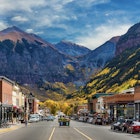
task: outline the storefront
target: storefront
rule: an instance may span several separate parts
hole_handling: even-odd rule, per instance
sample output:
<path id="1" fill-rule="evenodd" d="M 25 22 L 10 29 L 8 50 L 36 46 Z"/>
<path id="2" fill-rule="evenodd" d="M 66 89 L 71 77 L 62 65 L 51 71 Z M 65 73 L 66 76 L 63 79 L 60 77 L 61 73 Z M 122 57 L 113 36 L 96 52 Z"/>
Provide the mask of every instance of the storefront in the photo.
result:
<path id="1" fill-rule="evenodd" d="M 140 86 L 136 87 L 135 88 L 134 98 L 135 108 L 135 112 L 134 110 L 135 118 L 136 120 L 140 121 Z"/>
<path id="2" fill-rule="evenodd" d="M 112 96 L 107 97 L 106 99 L 106 103 L 108 107 L 109 113 L 110 118 L 113 119 L 118 119 L 120 117 L 129 118 L 133 118 L 134 116 L 134 94 L 128 93 L 130 94 L 125 93 L 127 94 L 116 94 Z"/>
<path id="3" fill-rule="evenodd" d="M 0 124 L 3 124 L 1 123 L 12 121 L 12 105 L 0 104 Z"/>

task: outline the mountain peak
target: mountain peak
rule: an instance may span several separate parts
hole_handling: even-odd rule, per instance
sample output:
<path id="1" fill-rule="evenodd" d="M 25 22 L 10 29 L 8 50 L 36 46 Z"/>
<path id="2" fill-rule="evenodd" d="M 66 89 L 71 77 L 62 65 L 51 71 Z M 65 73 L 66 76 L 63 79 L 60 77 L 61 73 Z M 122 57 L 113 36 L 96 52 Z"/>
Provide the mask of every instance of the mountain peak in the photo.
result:
<path id="1" fill-rule="evenodd" d="M 62 40 L 62 41 L 56 44 L 55 45 L 56 48 L 61 52 L 70 56 L 72 56 L 77 57 L 82 56 L 90 52 L 91 51 L 87 48 L 83 46 L 81 46 L 77 44 L 70 42 L 71 41 Z"/>
<path id="2" fill-rule="evenodd" d="M 24 31 L 23 31 L 17 27 L 15 26 L 10 26 L 12 27 L 8 27 L 8 28 L 1 31 L 1 32 L 7 34 L 5 33 L 16 32 L 20 32 L 24 33 Z"/>
<path id="3" fill-rule="evenodd" d="M 0 32 L 0 41 L 3 41 L 8 39 L 9 40 L 13 41 L 15 43 L 18 41 L 22 42 L 24 38 L 28 43 L 34 44 L 38 44 L 38 43 L 42 45 L 40 46 L 52 46 L 51 44 L 45 41 L 36 35 L 30 34 L 25 32 L 19 28 L 15 26 L 11 26 L 13 27 L 8 27 L 8 28 L 1 31 Z"/>
<path id="4" fill-rule="evenodd" d="M 126 33 L 120 37 L 120 38 L 117 44 L 116 49 L 116 55 L 118 55 L 124 51 L 125 50 L 129 48 L 133 48 L 137 46 L 139 46 L 140 42 L 140 23 L 138 23 L 130 27 Z"/>

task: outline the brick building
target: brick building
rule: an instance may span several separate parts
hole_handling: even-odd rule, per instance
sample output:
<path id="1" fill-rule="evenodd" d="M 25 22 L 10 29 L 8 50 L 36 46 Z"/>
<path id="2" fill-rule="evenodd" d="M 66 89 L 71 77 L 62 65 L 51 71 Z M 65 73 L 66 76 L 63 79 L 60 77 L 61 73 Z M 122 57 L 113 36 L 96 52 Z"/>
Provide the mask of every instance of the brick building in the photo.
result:
<path id="1" fill-rule="evenodd" d="M 136 119 L 140 121 L 140 86 L 136 87 L 135 88 L 134 97 L 135 109 L 135 113 L 134 111 L 135 117 Z"/>
<path id="2" fill-rule="evenodd" d="M 1 103 L 0 110 L 0 121 L 2 122 L 8 120 L 12 119 L 11 118 L 12 108 L 12 94 L 13 86 L 14 82 L 7 78 L 3 76 L 0 76 L 0 105 Z"/>
<path id="3" fill-rule="evenodd" d="M 99 104 L 98 99 L 98 98 L 102 97 L 105 98 L 106 96 L 110 96 L 114 94 L 112 93 L 107 93 L 109 94 L 105 93 L 97 93 L 93 95 L 91 99 L 90 97 L 88 100 L 88 110 L 89 110 L 91 114 L 93 114 L 98 112 L 99 105 L 97 104 Z M 104 102 L 101 103 L 104 104 Z M 105 100 L 104 98 L 103 101 Z"/>
<path id="4" fill-rule="evenodd" d="M 105 102 L 106 106 L 106 110 L 108 111 L 110 117 L 116 119 L 120 117 L 120 116 L 124 116 L 126 118 L 133 118 L 134 116 L 134 94 L 132 93 L 123 93 L 121 94 L 114 94 L 116 95 L 106 97 L 106 102 L 105 100 L 106 104 Z"/>
<path id="5" fill-rule="evenodd" d="M 13 86 L 14 82 L 7 78 L 2 76 L 0 76 L 0 102 L 4 104 L 12 105 L 12 96 Z"/>
<path id="6" fill-rule="evenodd" d="M 34 112 L 35 113 L 39 113 L 39 100 L 35 98 L 34 101 L 34 110 L 33 108 Z"/>
<path id="7" fill-rule="evenodd" d="M 11 121 L 16 123 L 18 121 L 24 119 L 25 114 L 27 113 L 28 115 L 31 114 L 38 113 L 39 101 L 39 100 L 35 98 L 35 97 L 32 93 L 28 94 L 26 90 L 24 94 L 23 92 L 17 84 L 11 80 L 3 76 L 0 76 L 0 125 L 5 121 Z"/>

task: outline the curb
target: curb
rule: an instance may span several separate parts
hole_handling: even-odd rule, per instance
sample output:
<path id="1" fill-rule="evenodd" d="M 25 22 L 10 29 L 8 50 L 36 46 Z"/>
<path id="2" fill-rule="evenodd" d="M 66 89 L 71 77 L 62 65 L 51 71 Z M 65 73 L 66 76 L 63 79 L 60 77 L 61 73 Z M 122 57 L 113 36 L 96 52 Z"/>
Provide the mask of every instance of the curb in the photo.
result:
<path id="1" fill-rule="evenodd" d="M 25 125 L 14 125 L 16 126 L 12 126 L 8 128 L 0 128 L 0 134 L 1 134 L 15 130 L 20 128 L 24 126 Z"/>

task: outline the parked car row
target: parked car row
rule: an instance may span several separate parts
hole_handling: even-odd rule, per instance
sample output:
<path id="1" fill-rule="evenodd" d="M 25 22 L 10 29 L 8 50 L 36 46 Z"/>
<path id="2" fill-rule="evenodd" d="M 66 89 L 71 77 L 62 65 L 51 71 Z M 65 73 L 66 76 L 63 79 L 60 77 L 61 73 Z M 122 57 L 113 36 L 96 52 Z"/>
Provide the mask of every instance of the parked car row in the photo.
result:
<path id="1" fill-rule="evenodd" d="M 116 130 L 129 133 L 133 134 L 134 133 L 139 133 L 140 131 L 140 122 L 136 121 L 135 121 L 132 119 L 122 119 L 120 120 L 119 120 L 111 124 L 111 128 L 112 130 Z"/>
<path id="2" fill-rule="evenodd" d="M 111 128 L 112 130 L 116 130 L 124 132 L 133 134 L 134 133 L 140 133 L 140 122 L 138 121 L 136 121 L 132 119 L 125 119 L 120 117 L 119 119 L 111 124 Z M 110 123 L 108 119 L 105 119 L 99 116 L 93 117 L 83 116 L 79 116 L 77 120 L 81 122 L 85 122 L 97 125 L 110 124 Z"/>
<path id="3" fill-rule="evenodd" d="M 45 116 L 41 116 L 38 114 L 30 114 L 28 122 L 31 123 L 45 120 L 49 121 L 53 121 L 55 118 L 55 116 L 51 115 Z"/>
<path id="4" fill-rule="evenodd" d="M 78 119 L 78 121 L 90 123 L 99 125 L 108 124 L 108 120 L 106 120 L 99 116 L 93 117 L 84 116 L 80 116 Z"/>

